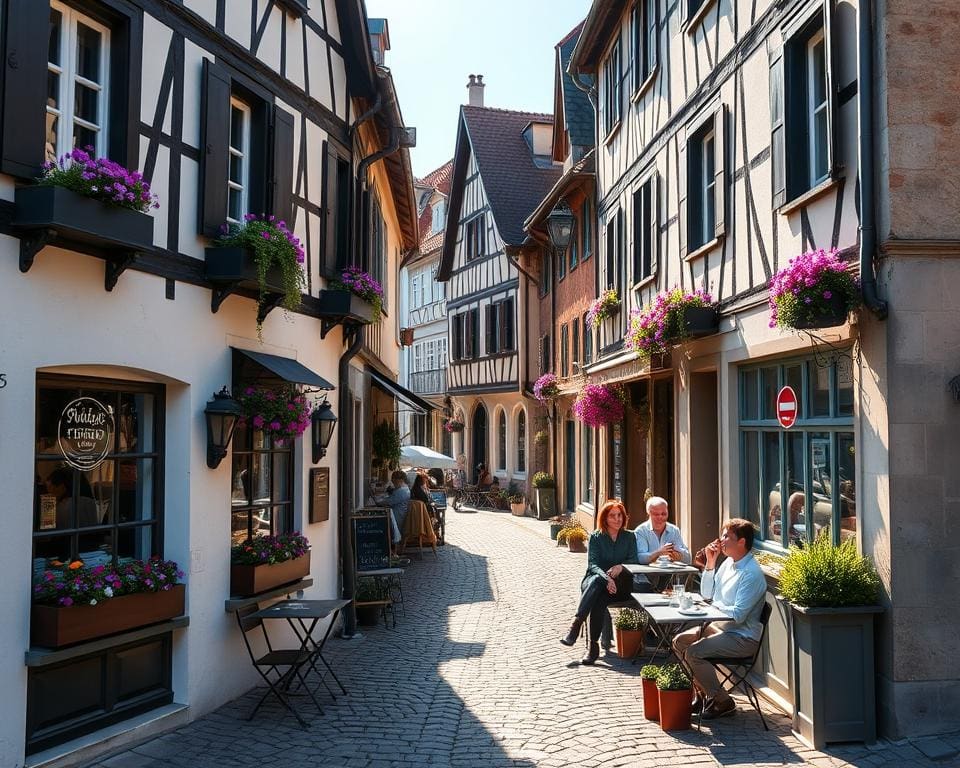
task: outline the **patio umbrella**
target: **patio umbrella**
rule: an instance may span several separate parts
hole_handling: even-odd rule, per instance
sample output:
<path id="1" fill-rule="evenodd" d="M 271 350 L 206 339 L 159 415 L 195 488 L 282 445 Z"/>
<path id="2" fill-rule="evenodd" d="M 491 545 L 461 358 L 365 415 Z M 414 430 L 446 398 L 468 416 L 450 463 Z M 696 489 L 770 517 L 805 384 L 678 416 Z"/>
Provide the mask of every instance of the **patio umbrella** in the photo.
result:
<path id="1" fill-rule="evenodd" d="M 401 446 L 401 465 L 405 467 L 415 467 L 449 469 L 457 469 L 458 465 L 455 459 L 424 446 L 410 445 Z"/>

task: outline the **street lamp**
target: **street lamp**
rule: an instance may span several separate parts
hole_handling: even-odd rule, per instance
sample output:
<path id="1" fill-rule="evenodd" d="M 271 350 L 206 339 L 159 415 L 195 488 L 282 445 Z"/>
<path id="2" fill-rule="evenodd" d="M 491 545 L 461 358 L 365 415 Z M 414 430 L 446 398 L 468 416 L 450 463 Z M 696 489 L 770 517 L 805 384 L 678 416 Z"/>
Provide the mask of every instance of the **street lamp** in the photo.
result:
<path id="1" fill-rule="evenodd" d="M 207 431 L 207 466 L 212 469 L 217 468 L 226 454 L 233 435 L 236 424 L 242 412 L 240 405 L 230 394 L 224 386 L 220 392 L 214 394 L 213 399 L 208 402 L 204 411 Z"/>
<path id="2" fill-rule="evenodd" d="M 549 213 L 546 220 L 547 229 L 552 246 L 561 253 L 568 248 L 573 233 L 574 223 L 574 216 L 568 205 L 562 199 Z"/>
<path id="3" fill-rule="evenodd" d="M 324 457 L 337 422 L 337 418 L 328 402 L 325 398 L 322 403 L 314 410 L 311 419 L 312 462 L 316 464 Z"/>

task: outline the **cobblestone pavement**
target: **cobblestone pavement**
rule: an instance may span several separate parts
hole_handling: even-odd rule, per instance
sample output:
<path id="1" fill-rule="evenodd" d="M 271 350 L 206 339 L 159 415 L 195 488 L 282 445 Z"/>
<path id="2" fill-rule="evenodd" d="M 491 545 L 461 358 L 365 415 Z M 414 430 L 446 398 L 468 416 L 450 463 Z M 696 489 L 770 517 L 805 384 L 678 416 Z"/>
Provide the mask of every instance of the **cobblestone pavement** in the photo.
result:
<path id="1" fill-rule="evenodd" d="M 351 693 L 332 702 L 323 699 L 325 715 L 312 717 L 309 730 L 301 730 L 293 718 L 271 702 L 252 723 L 243 719 L 258 695 L 252 692 L 185 727 L 98 762 L 97 768 L 280 766 L 287 768 L 412 768 L 416 766 L 586 768 L 613 766 L 772 766 L 808 764 L 816 766 L 957 766 L 956 756 L 933 762 L 923 752 L 956 754 L 960 737 L 848 746 L 825 753 L 808 749 L 792 736 L 787 718 L 769 709 L 769 733 L 742 700 L 739 714 L 691 731 L 666 734 L 642 716 L 637 668 L 610 653 L 591 669 L 576 663 L 584 647 L 564 648 L 557 640 L 571 619 L 586 558 L 558 548 L 548 539 L 548 524 L 499 512 L 458 513 L 448 510 L 447 545 L 413 562 L 404 577 L 406 605 L 394 630 L 381 625 L 352 640 L 330 639 L 326 654 Z"/>

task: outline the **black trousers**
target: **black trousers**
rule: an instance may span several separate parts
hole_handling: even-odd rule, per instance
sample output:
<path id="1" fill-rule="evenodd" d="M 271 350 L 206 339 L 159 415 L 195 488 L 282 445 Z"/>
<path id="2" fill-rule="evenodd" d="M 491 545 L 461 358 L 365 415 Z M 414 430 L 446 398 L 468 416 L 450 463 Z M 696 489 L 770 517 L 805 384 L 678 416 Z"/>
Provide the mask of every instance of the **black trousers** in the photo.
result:
<path id="1" fill-rule="evenodd" d="M 584 580 L 582 587 L 581 599 L 575 616 L 583 620 L 589 619 L 589 637 L 591 642 L 598 642 L 605 621 L 609 616 L 608 607 L 611 603 L 623 601 L 629 599 L 632 590 L 633 582 L 631 574 L 625 570 L 616 578 L 617 590 L 615 594 L 610 594 L 607 589 L 607 581 L 604 576 L 596 575 L 591 576 Z"/>

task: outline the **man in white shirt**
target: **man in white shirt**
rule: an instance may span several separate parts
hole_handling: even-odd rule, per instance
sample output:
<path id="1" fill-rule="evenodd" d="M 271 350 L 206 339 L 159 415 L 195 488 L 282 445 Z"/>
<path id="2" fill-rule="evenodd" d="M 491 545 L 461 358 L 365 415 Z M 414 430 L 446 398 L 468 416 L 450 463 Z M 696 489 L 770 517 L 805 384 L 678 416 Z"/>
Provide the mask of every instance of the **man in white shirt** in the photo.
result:
<path id="1" fill-rule="evenodd" d="M 698 692 L 694 704 L 695 710 L 703 705 L 703 719 L 711 719 L 736 713 L 736 705 L 719 681 L 715 668 L 704 659 L 711 657 L 746 657 L 755 653 L 762 634 L 761 615 L 766 589 L 766 580 L 752 553 L 754 530 L 752 523 L 743 519 L 731 519 L 724 525 L 721 538 L 708 545 L 705 550 L 706 563 L 701 582 L 701 594 L 706 598 L 712 598 L 712 605 L 729 616 L 729 621 L 712 622 L 701 630 L 697 628 L 680 633 L 672 643 L 678 657 L 684 658 L 693 673 Z M 715 570 L 720 551 L 727 557 L 719 568 Z"/>
<path id="2" fill-rule="evenodd" d="M 663 497 L 653 496 L 646 503 L 647 520 L 636 528 L 638 562 L 644 565 L 649 564 L 661 556 L 668 556 L 671 560 L 691 564 L 691 555 L 689 549 L 684 542 L 678 527 L 668 522 L 668 503 Z"/>

